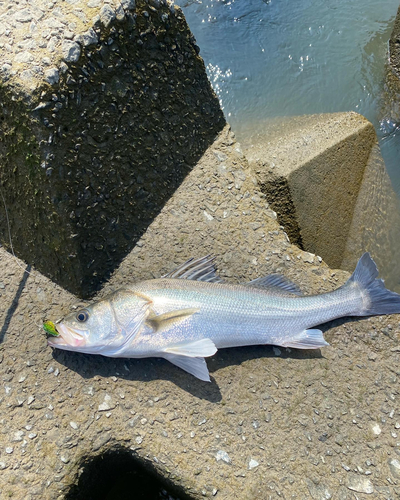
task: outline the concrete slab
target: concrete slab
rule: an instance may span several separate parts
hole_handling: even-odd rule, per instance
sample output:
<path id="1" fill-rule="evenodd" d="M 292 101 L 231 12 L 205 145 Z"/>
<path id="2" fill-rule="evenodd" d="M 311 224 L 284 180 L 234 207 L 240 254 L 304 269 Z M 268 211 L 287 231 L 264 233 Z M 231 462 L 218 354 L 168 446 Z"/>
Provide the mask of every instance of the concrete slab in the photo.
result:
<path id="1" fill-rule="evenodd" d="M 179 489 L 179 498 L 253 499 L 258 498 L 349 498 L 394 497 L 400 496 L 397 467 L 400 451 L 398 393 L 400 329 L 398 316 L 333 323 L 324 328 L 331 347 L 315 353 L 259 347 L 222 350 L 208 362 L 213 383 L 203 383 L 164 361 L 110 359 L 60 351 L 51 352 L 39 327 L 44 319 L 54 319 L 69 311 L 78 300 L 38 273 L 26 277 L 11 255 L 0 249 L 0 323 L 4 337 L 0 349 L 0 368 L 2 391 L 0 398 L 0 494 L 1 498 L 38 499 L 92 498 L 86 488 L 103 485 L 101 476 L 92 474 L 92 483 L 84 471 L 87 459 L 97 457 L 120 464 L 121 450 Z M 229 130 L 225 129 L 160 213 L 108 283 L 105 292 L 136 279 L 159 275 L 191 255 L 198 256 L 214 251 L 222 276 L 235 282 L 276 271 L 285 273 L 307 292 L 317 293 L 339 287 L 349 275 L 343 271 L 331 271 L 322 261 L 290 244 L 258 188 L 251 170 Z M 79 488 L 70 494 L 72 484 Z"/>
<path id="2" fill-rule="evenodd" d="M 267 125 L 252 142 L 252 147 L 246 148 L 246 155 L 272 208 L 278 213 L 279 221 L 285 228 L 292 242 L 311 252 L 321 255 L 332 267 L 339 267 L 342 261 L 357 199 L 364 172 L 371 150 L 376 143 L 376 138 L 373 126 L 366 119 L 355 113 L 334 113 L 336 114 L 314 115 L 290 119 L 290 126 L 287 118 L 280 124 L 275 122 L 272 127 Z"/>
<path id="3" fill-rule="evenodd" d="M 162 207 L 226 123 L 218 101 L 211 88 L 199 50 L 180 9 L 162 0 L 80 1 L 54 2 L 35 0 L 35 2 L 1 3 L 0 8 L 0 184 L 8 208 L 15 252 L 22 258 L 34 264 L 43 273 L 69 290 L 84 297 L 92 294 L 132 248 Z M 9 245 L 6 218 L 0 217 L 0 239 L 4 245 Z"/>

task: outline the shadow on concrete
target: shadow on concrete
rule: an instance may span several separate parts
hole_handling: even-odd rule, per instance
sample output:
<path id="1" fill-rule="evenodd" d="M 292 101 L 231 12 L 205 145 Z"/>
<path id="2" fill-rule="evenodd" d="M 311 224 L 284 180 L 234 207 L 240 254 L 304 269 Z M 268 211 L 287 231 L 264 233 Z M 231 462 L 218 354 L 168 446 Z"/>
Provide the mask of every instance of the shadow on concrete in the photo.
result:
<path id="1" fill-rule="evenodd" d="M 66 500 L 124 500 L 128 499 L 143 500 L 160 500 L 165 499 L 188 500 L 192 498 L 185 494 L 184 490 L 171 482 L 157 472 L 152 462 L 143 460 L 136 456 L 135 452 L 120 446 L 116 446 L 109 449 L 100 455 L 93 457 L 85 457 L 79 467 L 82 471 L 77 484 L 73 485 L 65 497 Z"/>
<path id="2" fill-rule="evenodd" d="M 0 331 L 0 343 L 2 343 L 9 326 L 12 318 L 18 306 L 19 300 L 23 290 L 25 286 L 31 270 L 31 265 L 28 264 L 25 269 L 23 276 L 21 280 L 14 298 L 11 305 L 8 310 L 6 316 L 4 323 Z"/>
<path id="3" fill-rule="evenodd" d="M 277 357 L 273 346 L 263 345 L 222 349 L 215 356 L 206 359 L 211 377 L 211 383 L 201 381 L 161 358 L 127 359 L 122 358 L 118 359 L 59 350 L 54 349 L 53 354 L 54 359 L 69 369 L 73 370 L 84 378 L 89 379 L 97 375 L 104 377 L 116 376 L 126 380 L 149 382 L 155 380 L 168 380 L 195 397 L 215 403 L 222 401 L 221 392 L 212 374 L 228 366 L 239 366 L 244 362 L 252 359 L 271 358 Z M 324 358 L 320 350 L 303 350 L 287 349 L 280 347 L 279 357 L 285 359 L 289 358 L 299 360 L 318 358 Z"/>

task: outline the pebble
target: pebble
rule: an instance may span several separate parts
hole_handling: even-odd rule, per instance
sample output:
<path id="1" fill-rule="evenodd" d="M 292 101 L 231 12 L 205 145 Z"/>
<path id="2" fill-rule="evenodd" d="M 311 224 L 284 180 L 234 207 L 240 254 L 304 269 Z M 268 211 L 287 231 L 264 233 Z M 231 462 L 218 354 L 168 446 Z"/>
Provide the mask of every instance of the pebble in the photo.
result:
<path id="1" fill-rule="evenodd" d="M 100 20 L 105 27 L 108 27 L 111 22 L 116 18 L 116 14 L 114 10 L 108 5 L 106 4 L 101 8 L 100 13 Z"/>
<path id="2" fill-rule="evenodd" d="M 77 41 L 81 43 L 85 47 L 99 43 L 98 42 L 98 37 L 96 33 L 93 29 L 91 29 L 81 35 L 79 35 L 74 39 Z"/>
<path id="3" fill-rule="evenodd" d="M 314 262 L 314 259 L 315 255 L 308 252 L 303 252 L 302 256 L 302 260 L 306 263 L 310 263 L 310 264 Z"/>
<path id="4" fill-rule="evenodd" d="M 248 466 L 249 470 L 253 469 L 259 466 L 259 462 L 253 459 L 252 458 L 249 462 Z"/>
<path id="5" fill-rule="evenodd" d="M 33 55 L 28 51 L 22 51 L 24 52 L 19 52 L 19 53 L 15 55 L 14 60 L 15 62 L 22 63 L 31 63 L 29 62 L 33 61 Z"/>
<path id="6" fill-rule="evenodd" d="M 217 461 L 221 461 L 221 460 L 226 463 L 229 464 L 231 463 L 231 459 L 228 454 L 228 453 L 222 450 L 220 450 L 216 453 L 215 457 Z"/>
<path id="7" fill-rule="evenodd" d="M 370 494 L 374 492 L 374 488 L 372 482 L 367 478 L 357 475 L 351 475 L 347 476 L 347 488 L 354 491 L 361 493 Z"/>
<path id="8" fill-rule="evenodd" d="M 25 9 L 21 10 L 14 15 L 14 19 L 19 22 L 26 23 L 26 22 L 30 22 L 32 19 L 33 18 L 31 13 L 28 9 Z"/>
<path id="9" fill-rule="evenodd" d="M 98 407 L 98 411 L 108 411 L 114 408 L 115 408 L 116 405 L 112 403 L 112 399 L 110 395 L 106 394 L 104 398 L 104 401 Z"/>
<path id="10" fill-rule="evenodd" d="M 23 441 L 24 431 L 19 430 L 21 431 L 16 431 L 14 434 L 14 436 L 12 440 L 13 441 L 22 441 L 22 439 Z"/>
<path id="11" fill-rule="evenodd" d="M 7 454 L 12 454 L 14 450 L 14 448 L 12 447 L 6 447 L 5 451 L 6 451 Z"/>
<path id="12" fill-rule="evenodd" d="M 59 73 L 58 69 L 54 68 L 49 68 L 51 69 L 46 70 L 44 74 L 45 78 L 45 79 L 49 84 L 53 84 L 58 83 L 59 79 Z"/>
<path id="13" fill-rule="evenodd" d="M 70 425 L 74 430 L 77 430 L 79 427 L 77 423 L 73 421 L 72 422 L 71 420 Z"/>
<path id="14" fill-rule="evenodd" d="M 120 2 L 122 6 L 125 10 L 132 10 L 135 8 L 136 4 L 135 0 L 120 0 Z"/>
<path id="15" fill-rule="evenodd" d="M 65 61 L 70 62 L 77 62 L 79 59 L 81 53 L 81 49 L 79 43 L 67 40 L 64 40 L 62 44 L 62 51 Z"/>
<path id="16" fill-rule="evenodd" d="M 374 423 L 376 424 L 372 425 L 372 430 L 373 434 L 377 436 L 381 434 L 381 428 L 378 423 Z"/>
<path id="17" fill-rule="evenodd" d="M 393 459 L 389 459 L 388 462 L 389 467 L 392 474 L 395 478 L 400 479 L 400 461 L 396 458 L 391 458 Z"/>

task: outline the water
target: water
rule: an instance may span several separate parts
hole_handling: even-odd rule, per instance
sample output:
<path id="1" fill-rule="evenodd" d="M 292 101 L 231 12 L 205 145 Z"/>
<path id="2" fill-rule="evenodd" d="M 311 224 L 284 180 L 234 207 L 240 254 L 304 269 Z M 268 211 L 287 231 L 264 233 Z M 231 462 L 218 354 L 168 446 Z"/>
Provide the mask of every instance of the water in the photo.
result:
<path id="1" fill-rule="evenodd" d="M 201 49 L 209 77 L 222 105 L 226 117 L 241 142 L 247 144 L 265 119 L 276 117 L 352 110 L 362 114 L 374 124 L 380 141 L 381 151 L 395 191 L 400 195 L 400 128 L 385 115 L 383 97 L 388 44 L 400 0 L 196 0 L 178 0 Z M 392 260 L 391 250 L 379 241 L 379 252 L 388 254 L 387 262 Z M 400 273 L 396 280 L 400 287 Z M 394 244 L 400 246 L 400 237 Z"/>
<path id="2" fill-rule="evenodd" d="M 388 41 L 399 4 L 398 0 L 304 0 L 295 2 L 291 0 L 178 0 L 200 47 L 211 81 L 220 99 L 227 118 L 239 136 L 246 134 L 249 124 L 270 117 L 354 110 L 364 115 L 379 128 L 379 97 L 381 93 Z"/>

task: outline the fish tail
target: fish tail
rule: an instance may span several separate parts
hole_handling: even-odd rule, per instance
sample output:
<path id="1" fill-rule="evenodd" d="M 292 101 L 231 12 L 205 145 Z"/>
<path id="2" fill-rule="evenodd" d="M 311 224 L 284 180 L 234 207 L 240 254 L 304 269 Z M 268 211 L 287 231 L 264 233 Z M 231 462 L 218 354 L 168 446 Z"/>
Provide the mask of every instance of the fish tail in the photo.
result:
<path id="1" fill-rule="evenodd" d="M 358 262 L 355 271 L 349 279 L 345 286 L 353 285 L 355 282 L 359 287 L 363 296 L 364 308 L 354 315 L 360 316 L 379 315 L 400 313 L 400 295 L 385 288 L 383 279 L 377 279 L 378 274 L 378 270 L 376 265 L 369 253 L 364 253 Z"/>

